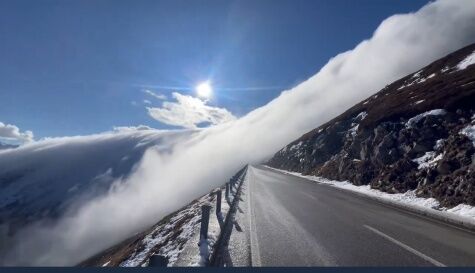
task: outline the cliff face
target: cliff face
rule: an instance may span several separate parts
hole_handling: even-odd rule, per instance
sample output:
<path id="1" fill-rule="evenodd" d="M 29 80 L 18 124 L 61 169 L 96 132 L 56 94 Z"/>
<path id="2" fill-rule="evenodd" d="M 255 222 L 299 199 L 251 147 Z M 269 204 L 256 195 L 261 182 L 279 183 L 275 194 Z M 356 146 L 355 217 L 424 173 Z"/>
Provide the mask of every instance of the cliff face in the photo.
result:
<path id="1" fill-rule="evenodd" d="M 370 184 L 372 188 L 391 193 L 403 192 L 414 189 L 419 196 L 433 197 L 439 200 L 443 206 L 453 206 L 464 202 L 475 206 L 475 43 L 436 61 L 420 70 L 387 86 L 376 94 L 354 106 L 341 115 L 304 135 L 277 152 L 267 164 L 272 167 L 339 180 L 347 180 L 356 185 Z"/>

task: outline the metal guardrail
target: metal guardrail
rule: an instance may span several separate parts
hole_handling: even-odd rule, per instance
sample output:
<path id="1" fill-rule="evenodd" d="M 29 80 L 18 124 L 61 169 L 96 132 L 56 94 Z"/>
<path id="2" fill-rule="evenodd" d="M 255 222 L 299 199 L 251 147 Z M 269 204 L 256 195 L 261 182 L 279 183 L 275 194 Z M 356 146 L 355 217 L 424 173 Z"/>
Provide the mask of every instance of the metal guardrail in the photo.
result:
<path id="1" fill-rule="evenodd" d="M 239 170 L 225 185 L 225 199 L 230 207 L 224 219 L 221 211 L 222 203 L 222 194 L 221 189 L 216 192 L 217 197 L 216 200 L 216 216 L 221 230 L 217 241 L 216 241 L 214 249 L 209 258 L 204 263 L 205 266 L 219 266 L 221 262 L 219 253 L 223 248 L 227 246 L 232 229 L 233 221 L 233 216 L 237 208 L 237 205 L 241 191 L 241 187 L 248 167 L 247 165 Z M 200 237 L 198 246 L 200 247 L 200 253 L 207 250 L 207 246 L 202 245 L 203 243 L 207 244 L 209 221 L 211 206 L 209 205 L 203 205 L 201 209 L 202 213 L 200 231 Z M 158 255 L 152 255 L 149 264 L 150 267 L 166 267 L 168 262 L 165 256 Z"/>
<path id="2" fill-rule="evenodd" d="M 227 249 L 233 226 L 234 215 L 235 215 L 240 197 L 242 185 L 247 171 L 248 165 L 247 165 L 239 171 L 230 181 L 227 185 L 229 184 L 229 191 L 232 195 L 234 190 L 234 195 L 232 200 L 228 199 L 227 200 L 230 205 L 229 209 L 223 224 L 221 228 L 221 231 L 217 241 L 216 241 L 213 252 L 207 265 L 216 267 L 221 266 L 226 262 L 224 262 L 225 258 L 221 254 L 225 252 L 224 250 Z M 218 203 L 221 200 L 217 200 Z"/>

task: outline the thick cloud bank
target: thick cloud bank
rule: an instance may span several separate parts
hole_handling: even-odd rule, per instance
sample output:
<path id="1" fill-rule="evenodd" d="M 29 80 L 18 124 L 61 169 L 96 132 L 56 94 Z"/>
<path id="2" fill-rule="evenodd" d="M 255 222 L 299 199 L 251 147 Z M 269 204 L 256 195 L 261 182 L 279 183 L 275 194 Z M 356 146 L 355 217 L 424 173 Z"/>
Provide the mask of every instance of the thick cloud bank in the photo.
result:
<path id="1" fill-rule="evenodd" d="M 128 175 L 132 174 L 143 156 L 146 150 L 151 149 L 158 154 L 165 154 L 170 153 L 175 145 L 190 137 L 195 131 L 159 131 L 143 125 L 135 127 L 116 127 L 113 131 L 95 135 L 57 138 L 48 139 L 23 145 L 19 148 L 0 151 L 0 228 L 0 254 L 5 254 L 13 246 L 17 245 L 16 240 L 22 240 L 22 236 L 18 236 L 10 240 L 6 240 L 7 233 L 15 230 L 28 223 L 40 220 L 43 222 L 35 224 L 44 228 L 55 223 L 51 221 L 59 216 L 64 218 L 73 217 L 79 208 L 76 204 L 93 204 L 95 199 L 99 196 L 111 193 L 122 187 Z M 61 230 L 61 234 L 55 234 L 61 238 L 63 244 L 68 244 L 68 231 L 77 234 L 86 223 L 82 223 L 74 228 Z M 43 238 L 39 236 L 32 239 L 37 240 L 34 245 L 48 244 L 50 237 Z M 93 250 L 104 246 L 100 240 L 89 243 Z M 26 258 L 28 253 L 21 250 L 17 254 Z M 74 244 L 74 236 L 71 236 L 71 243 Z M 128 204 L 119 202 L 116 206 Z M 10 223 L 8 228 L 2 223 Z"/>
<path id="2" fill-rule="evenodd" d="M 277 98 L 268 104 L 235 121 L 198 131 L 183 138 L 168 150 L 147 149 L 144 155 L 128 177 L 124 177 L 116 187 L 88 202 L 78 203 L 67 216 L 52 224 L 40 224 L 26 228 L 15 236 L 18 240 L 12 244 L 3 260 L 3 264 L 71 265 L 156 221 L 166 213 L 178 208 L 185 203 L 219 185 L 245 163 L 256 163 L 268 157 L 292 140 L 309 130 L 329 120 L 349 107 L 381 89 L 387 84 L 422 67 L 430 62 L 475 40 L 475 0 L 458 1 L 444 0 L 429 4 L 414 14 L 395 15 L 384 21 L 378 28 L 371 39 L 364 41 L 352 50 L 341 54 L 330 60 L 317 74 L 293 89 L 284 92 Z M 37 149 L 41 149 L 39 142 Z"/>

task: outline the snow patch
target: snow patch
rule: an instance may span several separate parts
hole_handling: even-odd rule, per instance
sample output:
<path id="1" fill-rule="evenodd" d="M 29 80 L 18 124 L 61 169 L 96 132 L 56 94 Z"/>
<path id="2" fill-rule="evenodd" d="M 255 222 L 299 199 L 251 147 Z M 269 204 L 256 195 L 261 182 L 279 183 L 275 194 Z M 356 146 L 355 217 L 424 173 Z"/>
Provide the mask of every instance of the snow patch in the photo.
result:
<path id="1" fill-rule="evenodd" d="M 408 83 L 403 84 L 402 86 L 398 88 L 398 90 L 411 86 L 415 84 L 418 84 L 426 82 L 429 79 L 435 77 L 436 73 L 433 73 L 426 77 L 424 77 L 420 78 L 420 71 L 416 73 L 410 78 L 415 80 Z"/>
<path id="2" fill-rule="evenodd" d="M 433 168 L 436 166 L 438 161 L 442 159 L 443 155 L 444 154 L 441 154 L 437 155 L 436 152 L 432 151 L 428 151 L 430 152 L 427 152 L 421 157 L 411 160 L 419 165 L 418 168 L 419 170 Z"/>
<path id="3" fill-rule="evenodd" d="M 419 78 L 421 73 L 423 70 L 421 70 L 417 71 L 417 72 L 413 74 L 411 78 Z"/>
<path id="4" fill-rule="evenodd" d="M 301 140 L 300 142 L 296 144 L 291 146 L 290 149 L 290 151 L 298 150 L 302 144 L 303 143 Z"/>
<path id="5" fill-rule="evenodd" d="M 422 119 L 427 116 L 434 115 L 445 115 L 446 113 L 447 112 L 443 109 L 434 109 L 415 116 L 414 117 L 409 119 L 406 124 L 406 128 L 412 128 L 413 126 L 414 125 Z"/>
<path id="6" fill-rule="evenodd" d="M 207 262 L 210 255 L 211 248 L 209 243 L 207 239 L 205 238 L 201 238 L 199 244 L 200 261 L 199 262 L 196 266 L 205 266 Z"/>
<path id="7" fill-rule="evenodd" d="M 360 124 L 357 124 L 355 125 L 351 128 L 348 130 L 349 135 L 353 136 L 352 137 L 356 136 L 359 125 Z"/>
<path id="8" fill-rule="evenodd" d="M 474 146 L 475 146 L 475 125 L 468 125 L 468 126 L 462 129 L 459 133 L 466 136 L 472 141 Z"/>
<path id="9" fill-rule="evenodd" d="M 349 135 L 353 137 L 356 136 L 358 128 L 359 128 L 359 123 L 354 122 L 350 125 L 352 126 L 348 131 L 347 137 Z M 355 121 L 360 122 L 366 118 L 368 114 L 366 114 L 368 113 L 364 111 L 360 113 L 354 118 L 352 119 Z"/>
<path id="10" fill-rule="evenodd" d="M 440 139 L 436 141 L 436 143 L 433 148 L 436 150 L 440 150 L 443 146 L 445 140 L 444 139 Z"/>
<path id="11" fill-rule="evenodd" d="M 441 68 L 441 73 L 445 73 L 446 72 L 451 69 L 450 68 L 449 66 L 445 66 L 442 70 Z"/>
<path id="12" fill-rule="evenodd" d="M 467 68 L 469 66 L 475 64 L 475 51 L 474 51 L 469 55 L 457 65 L 457 69 L 459 70 L 463 70 Z"/>
<path id="13" fill-rule="evenodd" d="M 289 150 L 291 151 L 289 152 L 294 152 L 295 150 L 295 155 L 297 158 L 301 158 L 303 156 L 303 152 L 300 149 L 303 143 L 301 140 L 300 142 L 291 146 Z M 303 159 L 300 159 L 300 161 L 301 163 Z"/>
<path id="14" fill-rule="evenodd" d="M 425 101 L 426 100 L 421 100 L 417 101 L 413 104 L 417 104 L 416 105 L 421 103 Z"/>
<path id="15" fill-rule="evenodd" d="M 475 207 L 465 204 L 460 204 L 450 209 L 442 209 L 445 211 L 459 215 L 466 217 L 468 217 L 475 218 Z"/>
<path id="16" fill-rule="evenodd" d="M 364 120 L 367 116 L 368 115 L 367 112 L 364 111 L 360 113 L 354 118 L 360 121 Z"/>

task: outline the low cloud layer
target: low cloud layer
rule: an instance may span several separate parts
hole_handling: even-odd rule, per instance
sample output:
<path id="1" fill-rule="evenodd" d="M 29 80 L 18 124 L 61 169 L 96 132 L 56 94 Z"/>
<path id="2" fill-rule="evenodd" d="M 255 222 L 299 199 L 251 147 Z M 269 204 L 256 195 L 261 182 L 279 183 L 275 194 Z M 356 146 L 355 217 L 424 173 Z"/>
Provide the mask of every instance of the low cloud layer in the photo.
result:
<path id="1" fill-rule="evenodd" d="M 231 175 L 246 163 L 257 163 L 267 158 L 294 139 L 329 120 L 356 103 L 380 90 L 387 84 L 419 69 L 434 60 L 475 41 L 475 0 L 440 0 L 427 5 L 415 13 L 391 16 L 381 24 L 370 39 L 362 42 L 352 50 L 340 54 L 329 61 L 317 74 L 293 89 L 285 91 L 270 103 L 237 120 L 197 131 L 183 137 L 168 150 L 147 149 L 129 176 L 123 176 L 118 186 L 88 202 L 76 203 L 65 217 L 51 224 L 40 223 L 26 228 L 17 234 L 17 240 L 9 248 L 3 259 L 2 264 L 72 265 L 146 227 L 165 215 L 213 188 L 224 183 Z M 165 116 L 180 104 L 164 108 Z M 41 144 L 35 144 L 37 149 L 41 149 Z M 186 126 L 192 127 L 193 121 Z"/>
<path id="2" fill-rule="evenodd" d="M 11 144 L 20 144 L 27 143 L 33 141 L 34 136 L 32 131 L 27 131 L 21 132 L 19 128 L 17 126 L 0 122 L 0 143 L 4 140 L 3 142 L 7 142 Z"/>
<path id="3" fill-rule="evenodd" d="M 170 101 L 163 102 L 162 107 L 147 107 L 149 115 L 156 120 L 169 125 L 178 126 L 186 128 L 197 128 L 200 124 L 215 125 L 232 121 L 236 119 L 234 115 L 224 108 L 215 107 L 207 105 L 207 101 L 202 100 L 194 97 L 180 94 L 180 93 L 175 92 L 171 95 L 175 98 L 176 102 L 168 102 Z"/>

